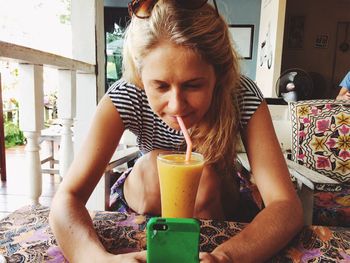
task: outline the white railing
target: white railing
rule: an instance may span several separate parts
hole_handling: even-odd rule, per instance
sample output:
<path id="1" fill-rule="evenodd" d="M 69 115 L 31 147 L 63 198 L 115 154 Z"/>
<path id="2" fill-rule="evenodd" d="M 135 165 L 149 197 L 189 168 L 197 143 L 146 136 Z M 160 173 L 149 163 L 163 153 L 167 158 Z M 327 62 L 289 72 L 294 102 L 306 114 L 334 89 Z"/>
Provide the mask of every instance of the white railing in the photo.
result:
<path id="1" fill-rule="evenodd" d="M 20 93 L 19 104 L 20 112 L 19 121 L 20 125 L 20 129 L 24 132 L 27 142 L 25 149 L 26 155 L 26 163 L 23 170 L 29 180 L 29 196 L 31 203 L 35 204 L 39 202 L 39 198 L 42 191 L 42 175 L 40 157 L 39 152 L 40 148 L 38 139 L 44 126 L 44 116 L 43 111 L 44 107 L 43 84 L 43 67 L 46 66 L 58 69 L 58 114 L 62 127 L 59 157 L 59 175 L 63 177 L 74 157 L 73 148 L 73 134 L 71 129 L 76 113 L 76 78 L 77 74 L 87 74 L 96 75 L 96 66 L 91 64 L 60 56 L 42 51 L 14 44 L 0 41 L 0 60 L 7 60 L 19 62 L 20 78 L 19 85 Z"/>

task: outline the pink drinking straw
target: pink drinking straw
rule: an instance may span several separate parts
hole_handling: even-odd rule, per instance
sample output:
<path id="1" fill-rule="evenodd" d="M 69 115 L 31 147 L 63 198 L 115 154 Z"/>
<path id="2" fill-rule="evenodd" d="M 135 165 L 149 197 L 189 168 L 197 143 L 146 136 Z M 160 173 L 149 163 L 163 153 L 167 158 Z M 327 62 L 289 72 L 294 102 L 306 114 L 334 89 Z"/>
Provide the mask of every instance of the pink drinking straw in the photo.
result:
<path id="1" fill-rule="evenodd" d="M 181 117 L 179 116 L 176 117 L 182 131 L 182 132 L 184 135 L 187 146 L 186 153 L 186 157 L 185 161 L 190 161 L 191 157 L 192 147 L 192 142 L 190 138 L 189 134 L 183 121 Z"/>

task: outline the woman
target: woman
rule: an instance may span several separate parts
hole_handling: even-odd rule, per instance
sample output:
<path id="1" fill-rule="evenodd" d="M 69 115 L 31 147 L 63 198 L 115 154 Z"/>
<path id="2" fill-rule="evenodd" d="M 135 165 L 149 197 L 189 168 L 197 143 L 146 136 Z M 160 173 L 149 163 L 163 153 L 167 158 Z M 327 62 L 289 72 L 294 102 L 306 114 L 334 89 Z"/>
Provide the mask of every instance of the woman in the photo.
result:
<path id="1" fill-rule="evenodd" d="M 291 182 L 285 162 L 275 135 L 266 103 L 254 83 L 239 74 L 236 54 L 232 48 L 227 24 L 206 1 L 134 1 L 130 8 L 133 14 L 126 34 L 123 58 L 123 79 L 114 84 L 99 104 L 85 144 L 71 166 L 53 200 L 50 217 L 52 229 L 65 255 L 70 261 L 127 262 L 145 262 L 145 252 L 117 255 L 108 254 L 99 241 L 87 211 L 85 205 L 112 155 L 124 130 L 129 129 L 137 135 L 140 149 L 145 154 L 131 171 L 120 178 L 115 187 L 117 209 L 131 209 L 139 213 L 160 214 L 158 178 L 154 163 L 157 152 L 162 150 L 184 149 L 184 140 L 175 116 L 181 116 L 190 131 L 194 150 L 203 154 L 206 161 L 197 196 L 194 216 L 202 218 L 224 218 L 235 212 L 233 203 L 237 202 L 238 187 L 234 185 L 237 180 L 232 175 L 238 137 L 242 137 L 250 162 L 253 175 L 264 202 L 265 207 L 243 231 L 218 247 L 211 253 L 200 253 L 201 262 L 256 262 L 265 261 L 285 245 L 302 226 L 302 209 Z"/>
<path id="2" fill-rule="evenodd" d="M 338 100 L 349 100 L 350 98 L 350 70 L 345 76 L 339 85 L 341 88 L 336 98 Z"/>

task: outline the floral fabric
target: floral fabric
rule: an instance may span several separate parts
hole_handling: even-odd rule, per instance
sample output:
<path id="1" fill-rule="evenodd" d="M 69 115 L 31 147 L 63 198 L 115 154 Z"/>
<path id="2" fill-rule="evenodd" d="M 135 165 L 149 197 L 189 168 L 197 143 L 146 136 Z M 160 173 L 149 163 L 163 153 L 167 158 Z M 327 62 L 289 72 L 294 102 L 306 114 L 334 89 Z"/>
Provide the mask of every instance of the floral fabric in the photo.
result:
<path id="1" fill-rule="evenodd" d="M 314 197 L 313 223 L 319 225 L 325 225 L 350 226 L 350 102 L 331 100 L 308 100 L 306 101 L 300 101 L 290 104 L 290 108 L 292 123 L 292 159 L 300 164 L 327 176 L 341 183 L 340 185 L 320 184 L 315 184 Z"/>
<path id="2" fill-rule="evenodd" d="M 319 172 L 339 182 L 350 184 L 350 102 L 329 100 L 308 100 L 291 103 L 292 131 L 292 158 L 299 163 Z"/>
<path id="3" fill-rule="evenodd" d="M 68 262 L 64 257 L 53 236 L 48 221 L 49 208 L 41 206 L 26 206 L 16 211 L 0 221 L 0 254 L 4 255 L 8 263 L 17 262 L 33 262 L 37 263 L 44 262 L 57 263 Z M 305 226 L 299 234 L 283 249 L 267 262 L 350 262 L 350 229 L 315 226 Z M 148 218 L 142 215 L 114 212 L 99 211 L 90 213 L 94 226 L 103 245 L 110 253 L 123 253 L 146 249 L 146 236 L 145 229 Z M 210 252 L 222 243 L 242 230 L 247 224 L 232 222 L 208 220 L 200 220 L 200 251 Z"/>
<path id="4" fill-rule="evenodd" d="M 320 185 L 316 185 L 316 189 L 314 191 L 314 204 L 313 219 L 313 223 L 318 225 L 339 226 L 350 227 L 350 187 L 344 185 L 340 191 L 326 191 L 322 186 L 320 191 L 318 189 Z"/>

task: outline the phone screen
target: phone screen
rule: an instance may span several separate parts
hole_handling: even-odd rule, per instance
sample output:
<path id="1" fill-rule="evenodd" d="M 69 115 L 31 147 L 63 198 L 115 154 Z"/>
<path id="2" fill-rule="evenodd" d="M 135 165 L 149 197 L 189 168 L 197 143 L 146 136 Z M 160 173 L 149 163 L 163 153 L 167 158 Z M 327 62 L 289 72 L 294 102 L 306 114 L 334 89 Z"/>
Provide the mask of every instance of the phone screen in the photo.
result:
<path id="1" fill-rule="evenodd" d="M 197 219 L 187 218 L 151 218 L 147 225 L 147 262 L 150 263 L 175 263 L 183 262 L 190 263 L 199 262 L 199 249 L 200 227 L 199 221 Z"/>

